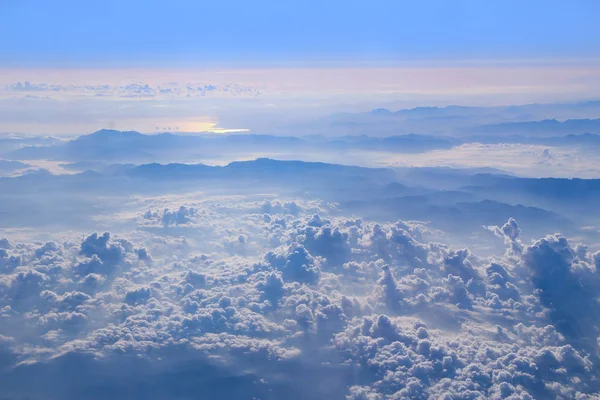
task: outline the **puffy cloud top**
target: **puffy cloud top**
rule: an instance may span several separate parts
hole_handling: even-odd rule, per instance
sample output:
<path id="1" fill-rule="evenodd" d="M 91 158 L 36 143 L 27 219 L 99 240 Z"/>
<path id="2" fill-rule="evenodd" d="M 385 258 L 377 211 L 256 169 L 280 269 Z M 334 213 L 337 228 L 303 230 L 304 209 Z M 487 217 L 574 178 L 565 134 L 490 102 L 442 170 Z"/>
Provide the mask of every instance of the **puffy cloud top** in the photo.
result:
<path id="1" fill-rule="evenodd" d="M 270 202 L 226 214 L 186 206 L 140 218 L 140 228 L 150 219 L 153 227 L 129 240 L 109 233 L 89 235 L 78 244 L 58 240 L 44 243 L 17 243 L 14 239 L 0 241 L 0 383 L 7 398 L 86 398 L 92 393 L 130 393 L 148 398 L 213 396 L 231 398 L 335 398 L 362 399 L 595 398 L 600 391 L 597 381 L 599 346 L 597 255 L 557 234 L 522 246 L 515 220 L 494 229 L 504 238 L 510 251 L 499 259 L 480 258 L 467 248 L 457 249 L 424 240 L 424 227 L 404 222 L 385 224 L 314 213 L 299 202 Z M 174 225 L 201 226 L 201 222 L 221 220 L 221 227 L 200 232 L 215 250 L 208 255 L 198 250 L 205 242 L 190 240 L 185 248 L 169 234 Z M 239 236 L 253 251 L 233 253 L 220 243 Z M 36 385 L 22 385 L 25 379 L 35 379 Z"/>

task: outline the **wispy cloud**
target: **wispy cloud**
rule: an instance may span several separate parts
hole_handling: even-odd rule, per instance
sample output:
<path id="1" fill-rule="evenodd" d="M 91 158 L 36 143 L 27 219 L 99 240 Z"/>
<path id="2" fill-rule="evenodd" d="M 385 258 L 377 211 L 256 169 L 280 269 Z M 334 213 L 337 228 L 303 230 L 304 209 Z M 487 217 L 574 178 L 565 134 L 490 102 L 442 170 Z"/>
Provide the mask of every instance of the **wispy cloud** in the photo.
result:
<path id="1" fill-rule="evenodd" d="M 226 84 L 222 85 L 204 84 L 196 85 L 172 83 L 164 85 L 152 85 L 141 82 L 137 82 L 120 85 L 114 84 L 69 84 L 35 83 L 28 81 L 18 82 L 6 85 L 2 91 L 5 95 L 9 93 L 34 92 L 56 97 L 61 96 L 93 97 L 102 96 L 118 98 L 164 98 L 222 96 L 259 96 L 260 92 L 257 88 L 235 84 Z"/>

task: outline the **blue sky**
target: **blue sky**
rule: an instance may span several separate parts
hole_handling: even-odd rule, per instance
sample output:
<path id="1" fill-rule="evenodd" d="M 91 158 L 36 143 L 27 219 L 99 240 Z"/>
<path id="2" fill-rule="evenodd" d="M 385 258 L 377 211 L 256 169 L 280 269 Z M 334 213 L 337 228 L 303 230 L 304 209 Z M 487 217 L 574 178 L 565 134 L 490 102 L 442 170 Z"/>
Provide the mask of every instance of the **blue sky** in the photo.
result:
<path id="1" fill-rule="evenodd" d="M 549 59 L 590 58 L 600 56 L 600 2 L 594 0 L 496 1 L 458 0 L 399 1 L 385 0 L 355 1 L 276 1 L 268 0 L 246 1 L 235 0 L 207 1 L 176 0 L 170 1 L 113 0 L 93 1 L 56 0 L 52 1 L 0 0 L 0 65 L 9 66 L 88 65 L 153 65 L 177 63 L 205 64 L 266 63 L 276 62 L 293 63 L 332 61 L 372 62 L 387 61 L 482 59 Z"/>
<path id="2" fill-rule="evenodd" d="M 342 111 L 454 104 L 479 105 L 574 101 L 596 99 L 600 84 L 600 25 L 596 20 L 600 13 L 600 0 L 502 0 L 427 0 L 415 1 L 381 0 L 315 1 L 231 0 L 209 1 L 173 0 L 36 1 L 30 0 L 0 0 L 0 118 L 4 132 L 67 134 L 78 134 L 111 126 L 148 132 L 176 127 L 183 131 L 197 132 L 222 120 L 223 110 L 253 117 L 257 109 L 292 110 L 312 116 Z M 188 96 L 190 89 L 209 85 L 219 88 L 208 97 Z M 237 122 L 224 128 L 245 128 L 244 122 Z M 162 102 L 159 107 L 148 99 Z"/>

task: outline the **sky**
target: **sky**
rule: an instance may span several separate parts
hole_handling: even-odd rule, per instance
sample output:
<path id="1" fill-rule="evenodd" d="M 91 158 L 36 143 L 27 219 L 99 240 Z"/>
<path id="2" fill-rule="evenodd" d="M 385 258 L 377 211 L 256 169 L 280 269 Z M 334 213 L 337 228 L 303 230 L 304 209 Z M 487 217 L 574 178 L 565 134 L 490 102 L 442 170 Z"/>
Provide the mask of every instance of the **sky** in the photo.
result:
<path id="1" fill-rule="evenodd" d="M 0 5 L 0 66 L 69 66 L 190 64 L 198 66 L 213 65 L 284 63 L 297 64 L 331 62 L 402 62 L 420 60 L 486 59 L 490 60 L 591 58 L 600 56 L 600 27 L 597 23 L 600 3 L 593 0 L 558 1 L 554 0 L 508 1 L 444 0 L 410 1 L 374 0 L 320 1 L 279 1 L 261 0 L 249 2 L 241 0 L 209 1 L 177 0 L 167 3 L 160 1 L 122 1 L 82 2 L 73 0 L 43 1 L 1 0 Z"/>
<path id="2" fill-rule="evenodd" d="M 463 0 L 393 1 L 389 0 L 357 1 L 200 1 L 178 0 L 169 2 L 108 0 L 103 2 L 0 0 L 0 104 L 3 109 L 0 133 L 74 135 L 112 127 L 149 132 L 171 130 L 198 132 L 216 126 L 221 129 L 247 129 L 240 115 L 255 115 L 265 109 L 292 110 L 303 118 L 315 118 L 332 112 L 365 111 L 378 107 L 401 108 L 418 106 L 516 104 L 594 100 L 599 89 L 600 29 L 595 17 L 600 14 L 600 3 L 591 0 L 561 1 L 487 1 Z M 219 124 L 224 113 L 237 113 L 236 124 Z"/>

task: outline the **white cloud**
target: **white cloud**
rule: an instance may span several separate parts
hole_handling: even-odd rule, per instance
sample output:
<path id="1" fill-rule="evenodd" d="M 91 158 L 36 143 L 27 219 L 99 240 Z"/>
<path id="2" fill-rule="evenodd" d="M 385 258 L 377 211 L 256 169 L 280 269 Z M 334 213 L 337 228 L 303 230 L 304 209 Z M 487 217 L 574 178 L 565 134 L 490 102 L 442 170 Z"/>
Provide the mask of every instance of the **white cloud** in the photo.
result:
<path id="1" fill-rule="evenodd" d="M 183 251 L 180 239 L 170 235 L 173 224 L 163 224 L 164 212 L 136 218 L 144 229 L 148 222 L 155 230 L 141 230 L 127 239 L 111 233 L 86 235 L 78 242 L 60 240 L 25 244 L 10 238 L 2 241 L 0 288 L 0 361 L 9 368 L 0 373 L 0 382 L 7 396 L 78 398 L 99 389 L 99 373 L 106 391 L 140 394 L 139 378 L 158 390 L 144 393 L 145 398 L 194 397 L 203 394 L 237 398 L 258 397 L 383 399 L 390 398 L 590 398 L 600 389 L 593 378 L 598 367 L 598 328 L 595 298 L 600 283 L 595 264 L 598 257 L 583 247 L 574 248 L 563 236 L 550 236 L 527 246 L 517 246 L 519 228 L 515 220 L 493 230 L 504 236 L 511 252 L 495 260 L 475 256 L 469 249 L 456 249 L 423 240 L 423 225 L 403 223 L 381 224 L 315 212 L 311 204 L 299 203 L 238 203 L 238 212 L 198 207 L 179 222 L 194 230 L 213 224 L 202 236 L 212 243 L 254 243 L 253 251 L 246 253 L 223 246 L 204 246 L 191 235 Z M 25 376 L 37 379 L 40 385 L 20 385 Z M 580 333 L 566 330 L 565 319 L 573 327 L 585 327 Z M 203 246 L 212 248 L 212 254 L 201 253 Z"/>
<path id="2" fill-rule="evenodd" d="M 73 97 L 86 98 L 102 97 L 119 98 L 131 98 L 142 99 L 146 98 L 163 99 L 198 97 L 215 97 L 224 96 L 228 97 L 243 96 L 260 96 L 260 92 L 257 88 L 250 86 L 230 83 L 220 84 L 196 84 L 174 83 L 155 85 L 137 81 L 124 84 L 74 84 L 52 83 L 34 83 L 26 80 L 4 85 L 0 90 L 0 96 L 9 94 L 13 92 L 31 92 L 42 93 L 55 98 Z"/>

